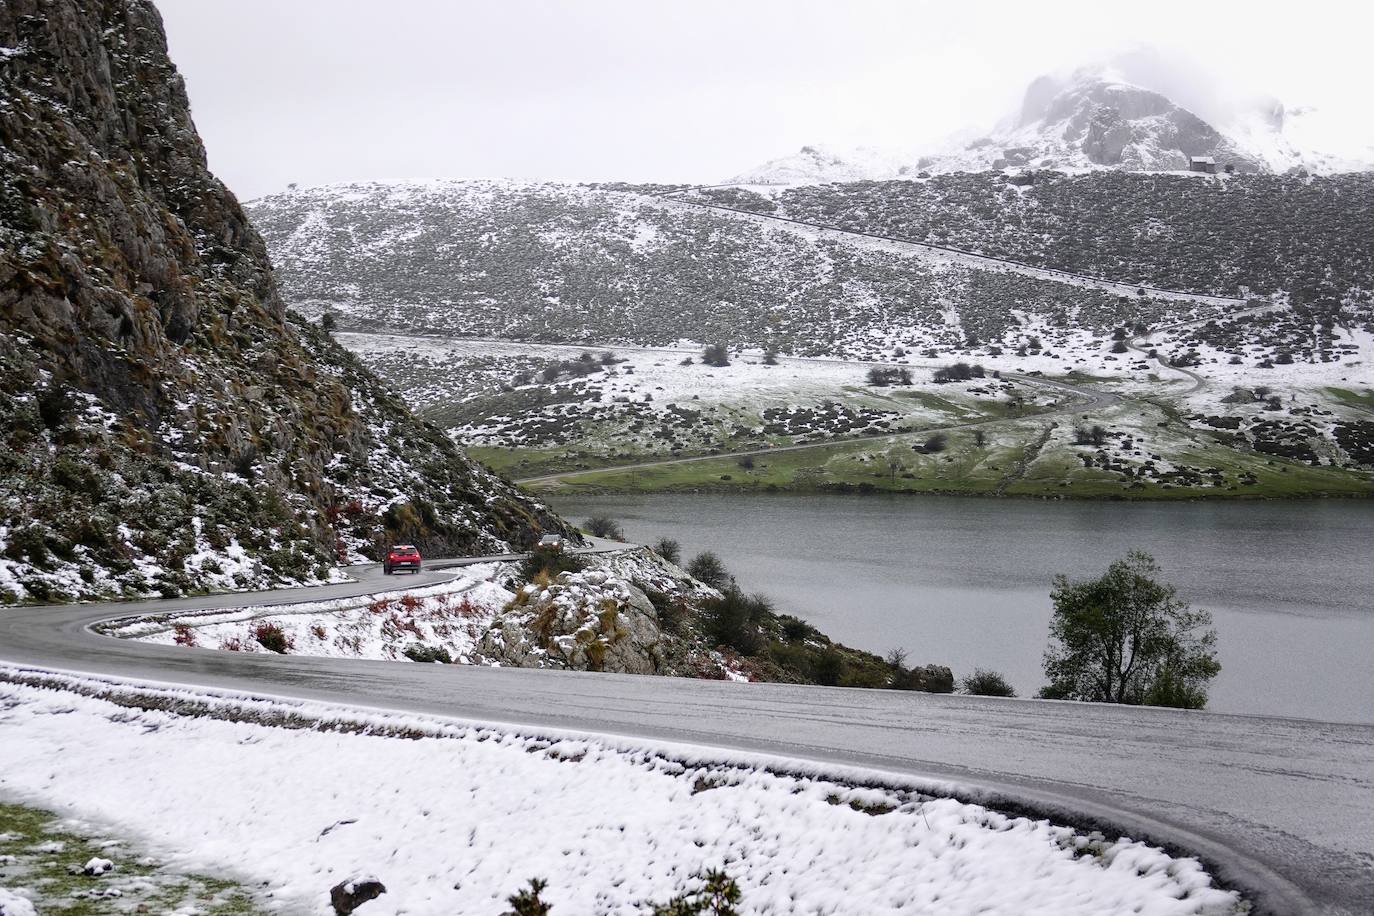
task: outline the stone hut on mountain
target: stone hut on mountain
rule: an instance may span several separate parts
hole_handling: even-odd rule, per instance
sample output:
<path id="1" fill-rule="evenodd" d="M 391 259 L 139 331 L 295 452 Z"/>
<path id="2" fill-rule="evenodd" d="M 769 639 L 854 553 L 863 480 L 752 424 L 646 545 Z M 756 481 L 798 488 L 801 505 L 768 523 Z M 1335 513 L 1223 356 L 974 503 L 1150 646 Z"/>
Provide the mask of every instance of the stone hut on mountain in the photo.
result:
<path id="1" fill-rule="evenodd" d="M 1210 156 L 1192 156 L 1190 159 L 1190 171 L 1195 172 L 1211 174 L 1215 174 L 1217 170 L 1217 166 L 1215 158 Z"/>

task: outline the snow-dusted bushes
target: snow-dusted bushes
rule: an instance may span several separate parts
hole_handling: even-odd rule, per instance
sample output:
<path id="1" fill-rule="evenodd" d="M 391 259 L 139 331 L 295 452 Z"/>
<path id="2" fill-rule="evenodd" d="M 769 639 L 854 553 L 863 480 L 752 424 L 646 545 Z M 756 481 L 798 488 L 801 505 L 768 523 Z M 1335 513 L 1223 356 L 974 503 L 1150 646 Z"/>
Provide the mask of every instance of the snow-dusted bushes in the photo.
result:
<path id="1" fill-rule="evenodd" d="M 294 646 L 294 639 L 286 634 L 278 624 L 268 621 L 261 621 L 254 626 L 252 633 L 254 641 L 268 651 L 279 654 L 287 654 Z"/>
<path id="2" fill-rule="evenodd" d="M 916 241 L 944 245 L 1034 264 L 1152 286 L 1232 294 L 1294 290 L 1306 301 L 1334 292 L 1336 300 L 1353 288 L 1367 287 L 1374 263 L 1374 175 L 1358 173 L 1321 177 L 1246 175 L 1222 180 L 1109 170 L 1080 175 L 1041 171 L 1024 193 L 1006 194 L 1006 177 L 1000 172 L 945 174 L 923 181 L 862 182 L 794 187 L 780 193 L 776 198 L 786 216 Z M 1141 318 L 1123 307 L 1117 320 Z"/>
<path id="3" fill-rule="evenodd" d="M 289 299 L 303 309 L 331 309 L 349 329 L 388 332 L 400 327 L 442 334 L 459 325 L 472 334 L 520 339 L 666 345 L 684 338 L 725 347 L 750 346 L 793 355 L 846 355 L 873 359 L 912 336 L 948 348 L 963 348 L 973 340 L 994 343 L 1014 327 L 1013 311 L 1039 312 L 1067 324 L 1106 329 L 1129 317 L 1161 318 L 1178 313 L 1170 303 L 1024 275 L 933 263 L 914 253 L 898 253 L 864 240 L 790 230 L 759 219 L 650 198 L 636 189 L 498 182 L 440 182 L 426 185 L 370 185 L 300 190 L 252 202 L 251 213 L 269 241 Z M 350 243 L 357 236 L 374 240 L 366 247 Z"/>

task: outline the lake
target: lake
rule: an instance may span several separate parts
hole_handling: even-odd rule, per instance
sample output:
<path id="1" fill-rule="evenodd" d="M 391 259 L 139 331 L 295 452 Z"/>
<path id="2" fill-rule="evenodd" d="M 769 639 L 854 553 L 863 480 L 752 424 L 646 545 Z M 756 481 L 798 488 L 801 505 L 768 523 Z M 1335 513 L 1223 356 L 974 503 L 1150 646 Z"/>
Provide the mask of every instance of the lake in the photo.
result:
<path id="1" fill-rule="evenodd" d="M 551 499 L 551 505 L 572 521 L 603 514 L 619 520 L 628 538 L 646 544 L 663 535 L 681 541 L 685 559 L 705 549 L 720 554 L 745 591 L 767 593 L 782 611 L 804 618 L 838 641 L 882 654 L 897 646 L 908 648 L 911 664 L 948 664 L 959 678 L 977 666 L 1001 671 L 1025 697 L 1044 683 L 1040 665 L 1051 612 L 1049 593 L 1054 574 L 1091 577 L 1133 548 L 1152 553 L 1184 599 L 1214 614 L 1223 669 L 1210 690 L 1209 710 L 1374 723 L 1374 502 L 1319 501 L 1143 503 L 1011 500 L 929 497 L 668 494 Z"/>

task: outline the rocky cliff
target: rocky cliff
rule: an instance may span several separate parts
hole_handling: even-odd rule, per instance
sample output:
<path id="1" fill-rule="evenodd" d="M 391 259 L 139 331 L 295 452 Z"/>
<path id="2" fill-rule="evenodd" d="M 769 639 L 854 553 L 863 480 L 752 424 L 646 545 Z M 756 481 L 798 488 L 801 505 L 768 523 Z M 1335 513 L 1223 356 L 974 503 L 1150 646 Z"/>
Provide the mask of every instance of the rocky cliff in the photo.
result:
<path id="1" fill-rule="evenodd" d="M 6 0 L 0 7 L 0 543 L 0 600 L 180 592 L 325 579 L 337 562 L 372 556 L 387 539 L 414 540 L 430 553 L 487 551 L 563 528 L 562 522 L 468 459 L 441 433 L 411 416 L 405 405 L 324 333 L 285 310 L 263 244 L 234 197 L 208 170 L 181 78 L 169 60 L 160 17 L 148 0 Z"/>

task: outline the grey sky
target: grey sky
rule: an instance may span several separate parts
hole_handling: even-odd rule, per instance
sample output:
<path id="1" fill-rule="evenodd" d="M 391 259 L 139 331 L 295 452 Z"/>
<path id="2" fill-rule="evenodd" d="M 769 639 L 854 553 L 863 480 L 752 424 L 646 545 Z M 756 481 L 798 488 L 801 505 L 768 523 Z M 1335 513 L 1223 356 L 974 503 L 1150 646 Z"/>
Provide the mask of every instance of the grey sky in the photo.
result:
<path id="1" fill-rule="evenodd" d="M 456 0 L 160 0 L 174 59 L 187 78 L 194 114 L 216 172 L 244 199 L 300 184 L 434 177 L 708 180 L 723 178 L 807 144 L 919 147 L 965 127 L 986 128 L 1017 105 L 1026 83 L 1038 73 L 1075 67 L 1134 43 L 1147 43 L 1186 56 L 1197 70 L 1188 84 L 1201 101 L 1259 92 L 1341 113 L 1353 138 L 1374 144 L 1368 41 L 1374 18 L 1363 3 L 1308 0 L 1302 3 L 1152 1 L 1146 5 L 1097 2 L 994 3 L 971 0 L 902 3 L 897 0 L 672 0 Z"/>

